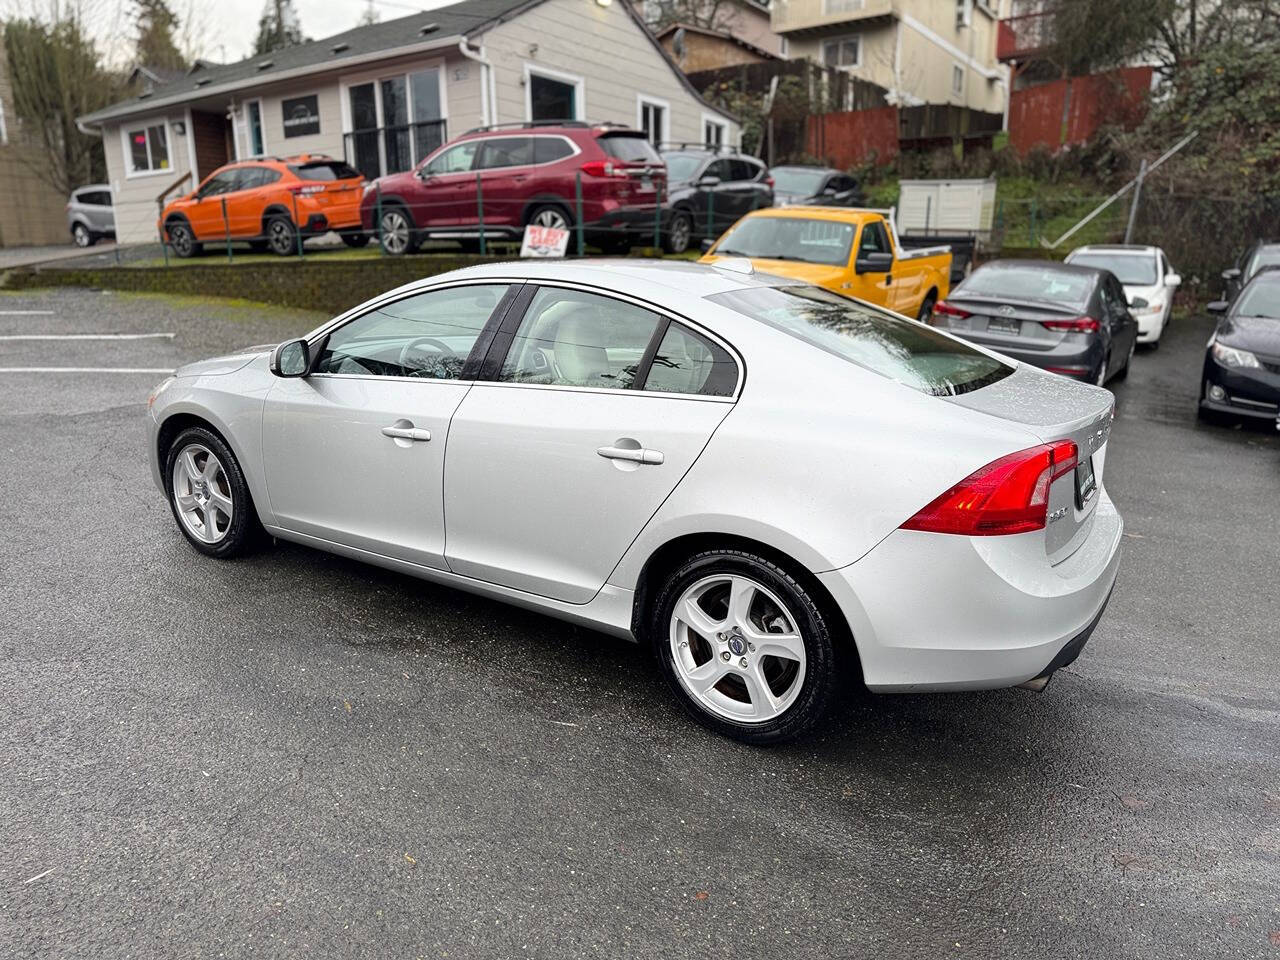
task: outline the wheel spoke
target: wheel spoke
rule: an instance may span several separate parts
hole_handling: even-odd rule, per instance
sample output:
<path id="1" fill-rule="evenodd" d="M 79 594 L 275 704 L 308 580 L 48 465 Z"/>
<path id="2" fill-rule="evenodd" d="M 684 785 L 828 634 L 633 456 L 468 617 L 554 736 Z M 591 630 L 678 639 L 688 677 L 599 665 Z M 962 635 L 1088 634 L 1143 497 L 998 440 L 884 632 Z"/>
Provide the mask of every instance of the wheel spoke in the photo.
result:
<path id="1" fill-rule="evenodd" d="M 221 466 L 218 460 L 210 453 L 206 460 L 204 469 L 202 473 L 203 478 L 208 481 L 211 486 L 215 483 L 217 476 L 221 470 Z"/>
<path id="2" fill-rule="evenodd" d="M 706 695 L 728 671 L 729 667 L 718 658 L 714 657 L 712 659 L 686 674 L 687 681 L 694 692 L 700 695 Z"/>
<path id="3" fill-rule="evenodd" d="M 189 482 L 194 481 L 201 476 L 201 472 L 198 468 L 195 461 L 195 456 L 192 450 L 189 448 L 182 452 L 180 459 L 181 464 Z"/>
<path id="4" fill-rule="evenodd" d="M 229 523 L 232 517 L 233 509 L 233 501 L 214 488 L 210 493 L 210 506 L 214 508 L 224 516 Z"/>
<path id="5" fill-rule="evenodd" d="M 756 586 L 745 578 L 734 576 L 731 581 L 731 587 L 729 601 L 728 623 L 740 627 L 744 633 L 754 629 L 749 616 L 751 608 L 756 596 Z"/>
<path id="6" fill-rule="evenodd" d="M 189 512 L 197 508 L 197 504 L 194 496 L 189 493 L 185 494 L 175 494 L 175 500 L 181 510 Z"/>
<path id="7" fill-rule="evenodd" d="M 764 675 L 760 661 L 757 657 L 749 668 L 742 675 L 747 687 L 754 713 L 758 715 L 767 716 L 771 715 L 776 711 L 778 701 L 772 692 Z"/>
<path id="8" fill-rule="evenodd" d="M 676 616 L 693 630 L 710 640 L 714 640 L 717 632 L 721 629 L 723 625 L 715 621 L 701 608 L 693 597 L 686 597 L 677 607 Z"/>
<path id="9" fill-rule="evenodd" d="M 755 653 L 756 657 L 771 656 L 800 662 L 804 662 L 804 646 L 802 638 L 798 635 L 793 633 L 784 634 L 758 633 L 750 636 L 755 646 Z"/>

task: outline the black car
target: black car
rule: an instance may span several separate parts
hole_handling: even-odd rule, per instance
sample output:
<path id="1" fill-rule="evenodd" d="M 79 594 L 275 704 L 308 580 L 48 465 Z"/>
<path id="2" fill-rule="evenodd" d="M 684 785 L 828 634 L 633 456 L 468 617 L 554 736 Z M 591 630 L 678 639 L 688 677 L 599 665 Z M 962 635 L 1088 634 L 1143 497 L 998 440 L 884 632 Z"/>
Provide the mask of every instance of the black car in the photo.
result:
<path id="1" fill-rule="evenodd" d="M 1102 386 L 1113 376 L 1127 376 L 1137 340 L 1138 325 L 1129 308 L 1146 306 L 1144 299 L 1128 303 L 1120 281 L 1109 270 L 1034 260 L 993 261 L 974 270 L 944 301 L 935 305 L 931 324 L 1031 365 Z"/>
<path id="2" fill-rule="evenodd" d="M 1200 393 L 1201 414 L 1211 413 L 1276 420 L 1280 413 L 1280 269 L 1263 269 L 1253 275 L 1233 302 L 1217 301 L 1208 304 L 1208 312 L 1222 315 L 1206 349 Z"/>
<path id="3" fill-rule="evenodd" d="M 857 207 L 865 205 L 865 196 L 858 188 L 857 180 L 841 170 L 826 167 L 807 165 L 787 165 L 770 168 L 770 173 L 774 181 L 774 200 L 779 205 L 812 205 Z"/>
<path id="4" fill-rule="evenodd" d="M 1268 241 L 1258 241 L 1248 248 L 1239 256 L 1235 265 L 1221 274 L 1225 284 L 1223 298 L 1229 303 L 1237 297 L 1247 283 L 1260 271 L 1266 268 L 1280 266 L 1280 243 Z"/>
<path id="5" fill-rule="evenodd" d="M 667 168 L 669 210 L 663 244 L 670 253 L 683 253 L 698 238 L 714 239 L 746 213 L 774 205 L 773 182 L 765 165 L 756 158 L 715 147 L 683 144 L 678 147 L 660 151 Z"/>

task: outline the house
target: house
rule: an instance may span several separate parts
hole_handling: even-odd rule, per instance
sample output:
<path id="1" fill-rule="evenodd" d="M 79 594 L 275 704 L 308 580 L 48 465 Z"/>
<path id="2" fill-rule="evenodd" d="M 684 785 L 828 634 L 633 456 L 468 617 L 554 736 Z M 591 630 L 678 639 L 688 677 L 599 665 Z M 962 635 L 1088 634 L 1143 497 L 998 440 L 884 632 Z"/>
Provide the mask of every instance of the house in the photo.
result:
<path id="1" fill-rule="evenodd" d="M 23 133 L 15 113 L 11 82 L 2 33 L 0 33 L 0 247 L 59 244 L 70 241 L 65 209 L 67 199 L 37 173 L 44 162 L 42 153 Z"/>
<path id="2" fill-rule="evenodd" d="M 636 8 L 653 31 L 661 38 L 673 36 L 677 29 L 696 30 L 705 36 L 727 37 L 740 42 L 745 49 L 761 51 L 769 58 L 788 58 L 788 43 L 786 38 L 774 32 L 769 7 L 754 0 L 637 0 Z M 687 72 L 756 61 L 733 61 L 725 63 L 709 63 L 705 66 L 686 68 Z M 672 46 L 663 44 L 670 51 Z"/>
<path id="3" fill-rule="evenodd" d="M 997 32 L 1002 9 L 1010 0 L 774 0 L 771 9 L 773 29 L 787 40 L 791 58 L 805 57 L 889 89 L 891 102 L 903 106 L 948 105 L 986 113 L 1004 114 L 1008 100 L 1010 70 L 997 59 Z"/>
<path id="4" fill-rule="evenodd" d="M 656 35 L 663 47 L 686 74 L 706 70 L 779 60 L 780 56 L 753 44 L 730 31 L 719 31 L 687 23 L 675 22 L 658 31 Z"/>
<path id="5" fill-rule="evenodd" d="M 482 125 L 547 120 L 615 121 L 650 131 L 653 140 L 740 140 L 740 126 L 733 116 L 702 99 L 626 0 L 468 0 L 373 25 L 226 65 L 198 63 L 183 77 L 79 119 L 80 128 L 102 133 L 119 235 L 124 243 L 156 239 L 158 205 L 163 195 L 188 190 L 227 160 L 264 155 L 323 153 L 344 158 L 369 178 L 409 169 L 452 136 Z"/>

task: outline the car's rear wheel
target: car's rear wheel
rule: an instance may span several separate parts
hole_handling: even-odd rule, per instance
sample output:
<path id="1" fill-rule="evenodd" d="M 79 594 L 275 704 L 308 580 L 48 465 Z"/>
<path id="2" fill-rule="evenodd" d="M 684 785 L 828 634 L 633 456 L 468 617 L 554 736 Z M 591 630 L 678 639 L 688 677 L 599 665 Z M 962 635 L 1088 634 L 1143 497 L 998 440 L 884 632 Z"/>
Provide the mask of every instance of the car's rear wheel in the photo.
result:
<path id="1" fill-rule="evenodd" d="M 193 233 L 189 224 L 184 221 L 175 221 L 168 224 L 167 231 L 170 246 L 180 258 L 189 258 L 200 252 L 201 245 L 195 242 Z"/>
<path id="2" fill-rule="evenodd" d="M 825 714 L 835 686 L 833 631 L 816 597 L 789 571 L 770 559 L 742 550 L 713 550 L 694 555 L 671 573 L 656 595 L 650 629 L 662 669 L 678 699 L 697 720 L 720 733 L 752 744 L 778 743 L 802 734 Z"/>
<path id="3" fill-rule="evenodd" d="M 413 252 L 417 246 L 414 229 L 406 211 L 398 206 L 383 208 L 379 221 L 379 242 L 385 253 L 392 255 L 400 255 Z"/>
<path id="4" fill-rule="evenodd" d="M 361 231 L 352 230 L 340 234 L 343 243 L 349 248 L 358 249 L 367 246 L 370 240 L 369 235 Z"/>
<path id="5" fill-rule="evenodd" d="M 1109 363 L 1109 354 L 1103 357 L 1099 364 L 1098 368 L 1091 377 L 1093 383 L 1100 387 L 1105 386 L 1107 379 L 1107 370 Z"/>
<path id="6" fill-rule="evenodd" d="M 166 477 L 171 508 L 183 534 L 198 551 L 212 557 L 227 558 L 243 553 L 253 545 L 261 530 L 243 472 L 231 451 L 217 434 L 205 427 L 189 427 L 176 438 L 166 457 Z"/>
<path id="7" fill-rule="evenodd" d="M 272 252 L 280 256 L 286 256 L 298 254 L 298 236 L 296 227 L 288 217 L 281 215 L 277 215 L 270 218 L 266 225 L 266 239 L 268 247 Z"/>
<path id="8" fill-rule="evenodd" d="M 532 209 L 529 213 L 526 224 L 568 231 L 571 227 L 569 216 L 563 208 L 554 204 L 543 204 Z"/>
<path id="9" fill-rule="evenodd" d="M 672 216 L 664 241 L 664 247 L 668 253 L 675 254 L 684 253 L 689 247 L 692 236 L 692 221 L 688 213 L 683 211 L 676 211 Z"/>
<path id="10" fill-rule="evenodd" d="M 932 316 L 934 307 L 936 303 L 936 295 L 931 292 L 923 300 L 920 307 L 917 318 L 919 322 L 928 323 Z"/>
<path id="11" fill-rule="evenodd" d="M 77 247 L 86 248 L 91 246 L 95 243 L 96 238 L 84 224 L 76 223 L 72 230 L 73 241 Z"/>

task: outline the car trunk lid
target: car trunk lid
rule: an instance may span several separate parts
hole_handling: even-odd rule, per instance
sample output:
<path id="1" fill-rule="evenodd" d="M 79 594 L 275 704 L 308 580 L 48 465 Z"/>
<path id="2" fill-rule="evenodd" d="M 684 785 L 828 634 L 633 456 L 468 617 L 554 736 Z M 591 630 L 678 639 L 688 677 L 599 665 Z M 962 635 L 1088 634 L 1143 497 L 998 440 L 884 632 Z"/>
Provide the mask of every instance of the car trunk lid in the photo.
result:
<path id="1" fill-rule="evenodd" d="M 994 346 L 1006 345 L 1025 350 L 1051 350 L 1073 332 L 1069 327 L 1071 321 L 1087 319 L 1081 306 L 1063 303 L 957 296 L 953 294 L 940 309 L 936 308 L 932 324 L 961 336 L 974 338 Z"/>

